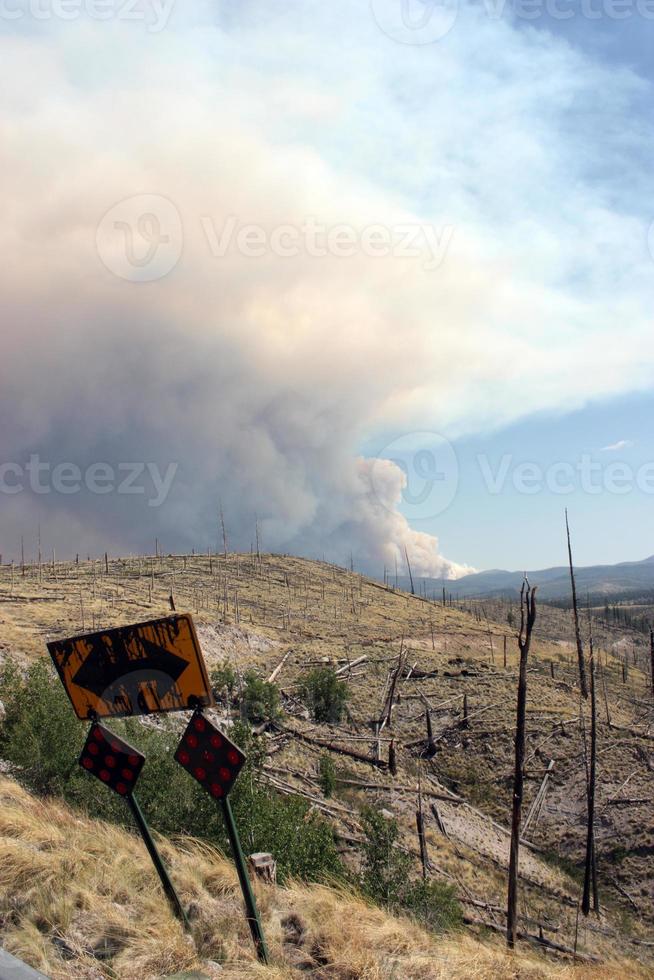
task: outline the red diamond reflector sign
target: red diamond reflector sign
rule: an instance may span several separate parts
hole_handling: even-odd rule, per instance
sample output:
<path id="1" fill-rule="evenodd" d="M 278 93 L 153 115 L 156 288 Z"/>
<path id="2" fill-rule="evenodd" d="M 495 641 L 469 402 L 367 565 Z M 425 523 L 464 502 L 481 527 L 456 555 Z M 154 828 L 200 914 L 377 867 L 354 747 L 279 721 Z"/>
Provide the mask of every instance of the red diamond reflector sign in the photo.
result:
<path id="1" fill-rule="evenodd" d="M 120 795 L 126 797 L 132 793 L 145 761 L 145 755 L 101 725 L 96 723 L 91 728 L 79 759 L 80 766 Z"/>
<path id="2" fill-rule="evenodd" d="M 239 747 L 232 742 L 200 713 L 195 712 L 175 753 L 174 759 L 193 776 L 211 796 L 219 800 L 227 796 L 247 758 Z"/>

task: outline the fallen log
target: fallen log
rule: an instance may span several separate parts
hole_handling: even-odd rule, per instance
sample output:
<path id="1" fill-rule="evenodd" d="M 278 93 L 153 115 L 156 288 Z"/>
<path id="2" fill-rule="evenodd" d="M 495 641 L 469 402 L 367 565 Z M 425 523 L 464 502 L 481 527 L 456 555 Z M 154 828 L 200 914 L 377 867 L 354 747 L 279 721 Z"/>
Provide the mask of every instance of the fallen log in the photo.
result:
<path id="1" fill-rule="evenodd" d="M 531 943 L 539 947 L 569 955 L 586 962 L 600 962 L 600 959 L 590 954 L 581 953 L 568 946 L 548 940 L 543 937 L 520 931 L 516 931 L 517 938 Z M 475 918 L 471 916 L 463 915 L 463 922 L 466 924 L 490 929 L 506 936 L 506 927 Z"/>
<path id="2" fill-rule="evenodd" d="M 267 683 L 274 683 L 290 655 L 291 651 L 289 650 L 283 657 L 279 664 L 273 670 L 267 680 Z"/>
<path id="3" fill-rule="evenodd" d="M 354 667 L 366 661 L 368 656 L 364 655 L 349 663 L 335 671 L 335 676 L 339 676 L 345 673 L 350 670 Z"/>
<path id="4" fill-rule="evenodd" d="M 279 728 L 279 730 L 288 733 L 293 737 L 308 744 L 318 746 L 334 753 L 349 757 L 373 766 L 377 768 L 386 770 L 389 767 L 387 761 L 380 759 L 375 759 L 351 749 L 347 749 L 339 745 L 334 742 L 312 737 L 289 728 Z"/>

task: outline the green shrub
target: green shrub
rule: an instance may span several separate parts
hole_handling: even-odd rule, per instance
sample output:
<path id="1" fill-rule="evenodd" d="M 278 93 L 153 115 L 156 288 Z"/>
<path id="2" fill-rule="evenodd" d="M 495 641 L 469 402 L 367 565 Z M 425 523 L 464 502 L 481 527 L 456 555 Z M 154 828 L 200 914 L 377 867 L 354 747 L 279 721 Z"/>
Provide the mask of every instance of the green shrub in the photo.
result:
<path id="1" fill-rule="evenodd" d="M 321 755 L 319 762 L 319 780 L 322 792 L 327 799 L 333 795 L 336 785 L 336 771 L 331 757 L 326 753 Z"/>
<path id="2" fill-rule="evenodd" d="M 329 667 L 314 668 L 305 678 L 300 687 L 302 695 L 306 701 L 314 721 L 321 723 L 337 723 L 341 721 L 349 695 L 347 684 L 339 679 L 333 669 Z"/>
<path id="3" fill-rule="evenodd" d="M 226 658 L 221 664 L 213 668 L 210 672 L 210 681 L 212 689 L 217 697 L 221 696 L 225 690 L 229 699 L 232 697 L 236 686 L 237 677 L 235 669 Z"/>
<path id="4" fill-rule="evenodd" d="M 367 807 L 362 810 L 362 825 L 365 837 L 361 875 L 361 883 L 364 891 L 377 903 L 391 907 L 400 907 L 409 884 L 409 878 L 412 861 L 410 856 L 399 848 L 399 828 L 396 820 L 387 818 L 373 808 Z"/>
<path id="5" fill-rule="evenodd" d="M 402 911 L 412 916 L 433 931 L 442 931 L 458 927 L 462 922 L 461 911 L 453 887 L 441 881 L 411 880 L 412 858 L 399 846 L 399 830 L 396 820 L 384 816 L 372 808 L 365 808 L 362 812 L 362 822 L 365 838 L 360 882 L 364 892 L 377 903 L 395 911 Z"/>
<path id="6" fill-rule="evenodd" d="M 263 680 L 253 671 L 248 671 L 245 675 L 245 683 L 241 701 L 242 712 L 245 719 L 254 722 L 273 721 L 280 715 L 279 698 L 279 691 L 275 685 Z"/>
<path id="7" fill-rule="evenodd" d="M 0 699 L 5 705 L 6 717 L 0 728 L 0 755 L 18 767 L 17 778 L 36 793 L 61 796 L 90 815 L 128 825 L 132 820 L 124 801 L 82 770 L 77 763 L 87 732 L 87 724 L 76 719 L 63 687 L 48 661 L 42 660 L 32 665 L 24 676 L 11 664 L 0 671 Z M 277 862 L 281 882 L 287 875 L 313 881 L 344 874 L 335 845 L 332 827 L 300 798 L 281 796 L 262 783 L 261 771 L 266 753 L 261 739 L 255 737 L 247 724 L 237 722 L 230 731 L 230 737 L 242 747 L 248 758 L 230 796 L 244 850 L 272 852 Z M 141 750 L 147 759 L 138 784 L 138 798 L 152 828 L 167 835 L 185 834 L 207 840 L 227 852 L 229 846 L 220 809 L 213 800 L 173 759 L 180 736 L 174 721 L 164 717 L 157 728 L 143 725 L 138 719 L 109 720 L 109 727 Z"/>

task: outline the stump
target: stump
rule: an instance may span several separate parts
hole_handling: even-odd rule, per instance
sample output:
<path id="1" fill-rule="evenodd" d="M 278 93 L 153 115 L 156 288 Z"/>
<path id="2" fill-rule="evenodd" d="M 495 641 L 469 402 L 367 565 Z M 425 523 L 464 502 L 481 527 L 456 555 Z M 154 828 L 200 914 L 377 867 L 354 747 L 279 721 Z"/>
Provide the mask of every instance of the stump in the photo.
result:
<path id="1" fill-rule="evenodd" d="M 272 884 L 276 884 L 276 877 L 277 865 L 271 853 L 258 852 L 251 854 L 248 858 L 248 865 L 250 870 L 253 875 L 266 882 Z"/>

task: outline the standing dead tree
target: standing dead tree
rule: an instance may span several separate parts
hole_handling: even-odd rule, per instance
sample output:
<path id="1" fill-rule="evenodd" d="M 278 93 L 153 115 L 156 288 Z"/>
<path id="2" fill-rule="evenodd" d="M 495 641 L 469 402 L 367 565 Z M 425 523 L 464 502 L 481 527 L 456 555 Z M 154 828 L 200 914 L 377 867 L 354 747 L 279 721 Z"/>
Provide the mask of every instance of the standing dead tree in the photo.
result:
<path id="1" fill-rule="evenodd" d="M 527 677 L 527 664 L 532 635 L 536 617 L 535 587 L 531 587 L 525 576 L 521 590 L 520 599 L 521 622 L 518 643 L 520 654 L 515 745 L 515 761 L 508 888 L 507 917 L 507 945 L 510 949 L 514 948 L 517 935 L 517 901 L 520 834 L 524 778 Z"/>
<path id="2" fill-rule="evenodd" d="M 414 583 L 413 578 L 412 571 L 406 546 L 404 549 L 405 553 L 405 557 L 409 576 L 411 593 L 413 595 L 415 595 Z"/>
<path id="3" fill-rule="evenodd" d="M 577 649 L 580 684 L 581 693 L 584 699 L 588 699 L 588 686 L 584 653 L 579 622 L 578 606 L 572 554 L 570 533 L 567 508 L 566 507 L 565 514 L 567 542 L 571 583 L 576 645 Z"/>
<path id="4" fill-rule="evenodd" d="M 223 545 L 223 552 L 225 560 L 226 562 L 227 558 L 227 539 L 222 502 L 219 502 L 219 513 L 221 529 L 222 533 Z"/>
<path id="5" fill-rule="evenodd" d="M 595 855 L 594 822 L 597 744 L 596 703 L 595 672 L 591 609 L 589 602 L 588 609 L 589 631 L 589 664 L 590 686 L 591 718 L 590 747 L 590 757 L 587 778 L 587 832 L 585 862 L 585 870 L 582 903 L 582 911 L 585 916 L 590 913 L 591 887 L 593 895 L 593 908 L 598 914 L 600 910 L 597 883 L 597 876 Z"/>

